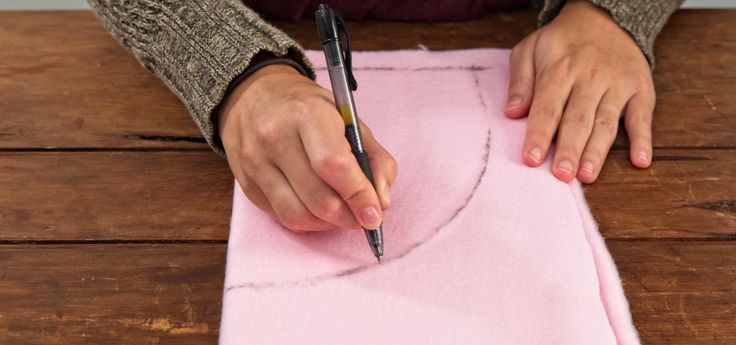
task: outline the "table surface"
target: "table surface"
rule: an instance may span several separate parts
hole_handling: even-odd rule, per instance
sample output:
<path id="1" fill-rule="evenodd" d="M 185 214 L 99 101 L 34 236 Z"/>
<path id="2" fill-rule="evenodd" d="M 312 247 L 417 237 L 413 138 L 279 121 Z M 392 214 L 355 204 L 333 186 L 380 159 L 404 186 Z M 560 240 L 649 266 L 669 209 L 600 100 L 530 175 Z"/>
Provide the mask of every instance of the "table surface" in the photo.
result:
<path id="1" fill-rule="evenodd" d="M 89 11 L 66 12 L 0 12 L 0 304 L 0 344 L 215 343 L 218 333 L 233 179 L 225 161 L 210 151 L 180 102 L 115 42 Z M 654 123 L 655 155 L 651 169 L 637 170 L 627 160 L 627 139 L 620 135 L 598 182 L 584 190 L 619 270 L 643 344 L 736 344 L 736 82 L 736 11 L 720 10 L 702 11 L 684 10 L 674 15 L 657 42 L 655 81 L 658 97 Z M 416 48 L 420 43 L 432 50 L 483 47 L 508 48 L 535 28 L 535 12 L 521 11 L 491 14 L 480 20 L 456 23 L 416 24 L 367 22 L 350 24 L 354 47 L 361 50 Z M 277 24 L 309 48 L 318 48 L 312 21 Z"/>

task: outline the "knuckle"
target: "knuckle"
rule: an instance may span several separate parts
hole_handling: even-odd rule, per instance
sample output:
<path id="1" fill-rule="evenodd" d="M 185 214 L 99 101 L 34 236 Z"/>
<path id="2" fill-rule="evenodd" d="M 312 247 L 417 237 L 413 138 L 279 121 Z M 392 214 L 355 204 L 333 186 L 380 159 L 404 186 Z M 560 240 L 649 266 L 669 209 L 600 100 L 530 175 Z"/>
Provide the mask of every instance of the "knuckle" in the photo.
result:
<path id="1" fill-rule="evenodd" d="M 542 103 L 536 108 L 536 112 L 544 118 L 549 119 L 557 119 L 561 117 L 561 113 L 557 106 L 556 107 L 548 103 Z"/>
<path id="2" fill-rule="evenodd" d="M 300 231 L 309 230 L 310 226 L 313 222 L 307 216 L 302 213 L 290 213 L 280 217 L 280 221 L 283 226 L 290 230 L 295 231 Z"/>
<path id="3" fill-rule="evenodd" d="M 243 181 L 238 181 L 239 184 L 241 188 L 245 195 L 249 196 L 253 195 L 256 191 L 257 190 L 252 182 L 247 179 L 243 179 Z"/>
<path id="4" fill-rule="evenodd" d="M 262 121 L 256 125 L 256 134 L 259 139 L 263 142 L 270 145 L 279 143 L 280 136 L 280 131 L 281 127 L 274 121 L 269 120 L 265 121 Z"/>
<path id="5" fill-rule="evenodd" d="M 372 186 L 366 182 L 365 184 L 360 184 L 356 189 L 344 196 L 344 200 L 351 205 L 356 205 L 366 200 L 368 195 L 373 191 Z"/>
<path id="6" fill-rule="evenodd" d="M 250 165 L 250 163 L 254 160 L 254 156 L 250 149 L 244 146 L 242 146 L 237 153 L 232 153 L 226 157 L 230 160 L 236 159 L 237 156 L 237 161 L 244 163 L 246 163 L 242 165 Z"/>
<path id="7" fill-rule="evenodd" d="M 604 116 L 598 117 L 595 121 L 595 127 L 603 131 L 608 135 L 613 137 L 617 134 L 618 126 L 618 122 L 617 118 Z"/>
<path id="8" fill-rule="evenodd" d="M 575 110 L 565 115 L 565 122 L 568 124 L 572 124 L 578 127 L 588 127 L 592 124 L 593 120 L 592 119 L 592 115 L 584 111 L 579 110 Z"/>
<path id="9" fill-rule="evenodd" d="M 599 87 L 603 85 L 610 85 L 613 83 L 611 75 L 610 70 L 606 68 L 608 66 L 594 65 L 589 68 L 584 77 L 582 77 L 588 87 Z"/>
<path id="10" fill-rule="evenodd" d="M 607 118 L 608 121 L 618 121 L 621 116 L 621 109 L 615 106 L 610 103 L 604 102 L 599 105 L 597 112 L 597 117 L 602 118 Z"/>
<path id="11" fill-rule="evenodd" d="M 297 116 L 309 113 L 313 109 L 313 105 L 314 101 L 311 100 L 311 97 L 301 97 L 297 95 L 293 95 L 286 100 L 289 104 L 289 112 Z"/>
<path id="12" fill-rule="evenodd" d="M 339 154 L 333 153 L 329 151 L 325 151 L 318 157 L 314 160 L 313 164 L 313 168 L 317 174 L 321 176 L 328 175 L 336 174 L 344 170 L 348 165 L 348 156 L 344 154 Z"/>
<path id="13" fill-rule="evenodd" d="M 232 171 L 237 169 L 244 173 L 249 177 L 259 176 L 260 173 L 262 173 L 264 166 L 264 161 L 250 157 L 244 158 L 241 154 L 239 165 L 235 167 L 231 167 Z"/>
<path id="14" fill-rule="evenodd" d="M 532 76 L 521 74 L 516 75 L 512 77 L 510 88 L 510 93 L 515 93 L 520 94 L 526 92 L 528 88 L 531 88 L 534 82 L 534 80 Z"/>
<path id="15" fill-rule="evenodd" d="M 318 198 L 316 203 L 314 207 L 315 208 L 314 213 L 318 218 L 330 221 L 340 219 L 343 210 L 342 203 L 338 198 L 331 196 L 328 197 L 324 197 Z"/>
<path id="16" fill-rule="evenodd" d="M 236 156 L 243 162 L 247 163 L 251 163 L 256 160 L 258 156 L 256 147 L 258 146 L 252 143 L 243 142 L 240 146 Z"/>
<path id="17" fill-rule="evenodd" d="M 573 59 L 570 55 L 566 55 L 561 57 L 554 62 L 551 67 L 556 73 L 554 74 L 559 76 L 559 77 L 570 74 L 574 68 L 575 64 L 574 65 Z"/>
<path id="18" fill-rule="evenodd" d="M 309 230 L 310 218 L 313 218 L 310 212 L 303 206 L 299 200 L 292 196 L 285 195 L 282 193 L 277 193 L 272 204 L 274 206 L 274 210 L 279 222 L 285 227 L 291 230 L 300 231 Z"/>
<path id="19" fill-rule="evenodd" d="M 626 119 L 626 123 L 627 127 L 646 127 L 650 126 L 650 117 L 647 112 L 640 111 L 627 114 Z"/>
<path id="20" fill-rule="evenodd" d="M 652 80 L 650 76 L 645 74 L 637 74 L 631 77 L 634 89 L 639 92 L 643 92 L 647 94 L 654 94 L 654 88 Z"/>

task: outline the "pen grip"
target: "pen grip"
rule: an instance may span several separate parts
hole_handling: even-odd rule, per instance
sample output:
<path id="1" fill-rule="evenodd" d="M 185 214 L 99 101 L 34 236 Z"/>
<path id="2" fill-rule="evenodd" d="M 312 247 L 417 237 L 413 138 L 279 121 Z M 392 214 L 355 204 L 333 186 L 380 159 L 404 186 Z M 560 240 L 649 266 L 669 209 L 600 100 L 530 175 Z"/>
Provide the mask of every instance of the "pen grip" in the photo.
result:
<path id="1" fill-rule="evenodd" d="M 365 175 L 374 187 L 375 187 L 375 185 L 367 153 L 363 151 L 361 152 L 354 153 L 355 156 L 361 169 Z"/>

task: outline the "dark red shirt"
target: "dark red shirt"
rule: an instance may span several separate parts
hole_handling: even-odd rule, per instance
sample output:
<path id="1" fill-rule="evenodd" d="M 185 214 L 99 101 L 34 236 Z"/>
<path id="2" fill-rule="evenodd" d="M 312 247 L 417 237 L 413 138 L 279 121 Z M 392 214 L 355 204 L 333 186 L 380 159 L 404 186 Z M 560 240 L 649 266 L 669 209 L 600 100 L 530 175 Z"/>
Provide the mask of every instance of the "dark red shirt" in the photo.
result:
<path id="1" fill-rule="evenodd" d="M 243 0 L 245 4 L 267 18 L 291 20 L 295 21 L 307 17 L 313 17 L 319 3 L 326 3 L 341 14 L 346 20 L 374 19 L 383 20 L 414 21 L 433 21 L 466 20 L 480 17 L 487 11 L 508 9 L 522 7 L 528 4 L 530 0 L 318 0 Z"/>

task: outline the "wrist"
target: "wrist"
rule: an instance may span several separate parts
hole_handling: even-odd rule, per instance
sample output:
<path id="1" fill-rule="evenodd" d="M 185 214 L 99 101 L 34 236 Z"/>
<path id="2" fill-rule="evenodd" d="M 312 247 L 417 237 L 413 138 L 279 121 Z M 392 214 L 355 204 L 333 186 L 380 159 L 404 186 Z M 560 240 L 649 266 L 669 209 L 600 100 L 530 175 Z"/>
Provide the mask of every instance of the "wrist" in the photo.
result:
<path id="1" fill-rule="evenodd" d="M 568 0 L 563 7 L 560 12 L 560 16 L 565 16 L 570 15 L 574 17 L 582 16 L 586 16 L 589 18 L 598 19 L 602 19 L 610 21 L 614 21 L 608 11 L 596 5 L 588 0 Z"/>
<path id="2" fill-rule="evenodd" d="M 288 74 L 306 76 L 306 72 L 304 68 L 294 61 L 287 58 L 280 58 L 268 52 L 261 52 L 253 57 L 248 68 L 231 82 L 226 91 L 220 104 L 219 109 L 215 115 L 216 126 L 218 134 L 222 134 L 224 125 L 227 121 L 227 117 L 234 107 L 237 102 L 243 98 L 247 91 L 253 87 L 257 81 L 265 77 L 277 75 Z"/>

